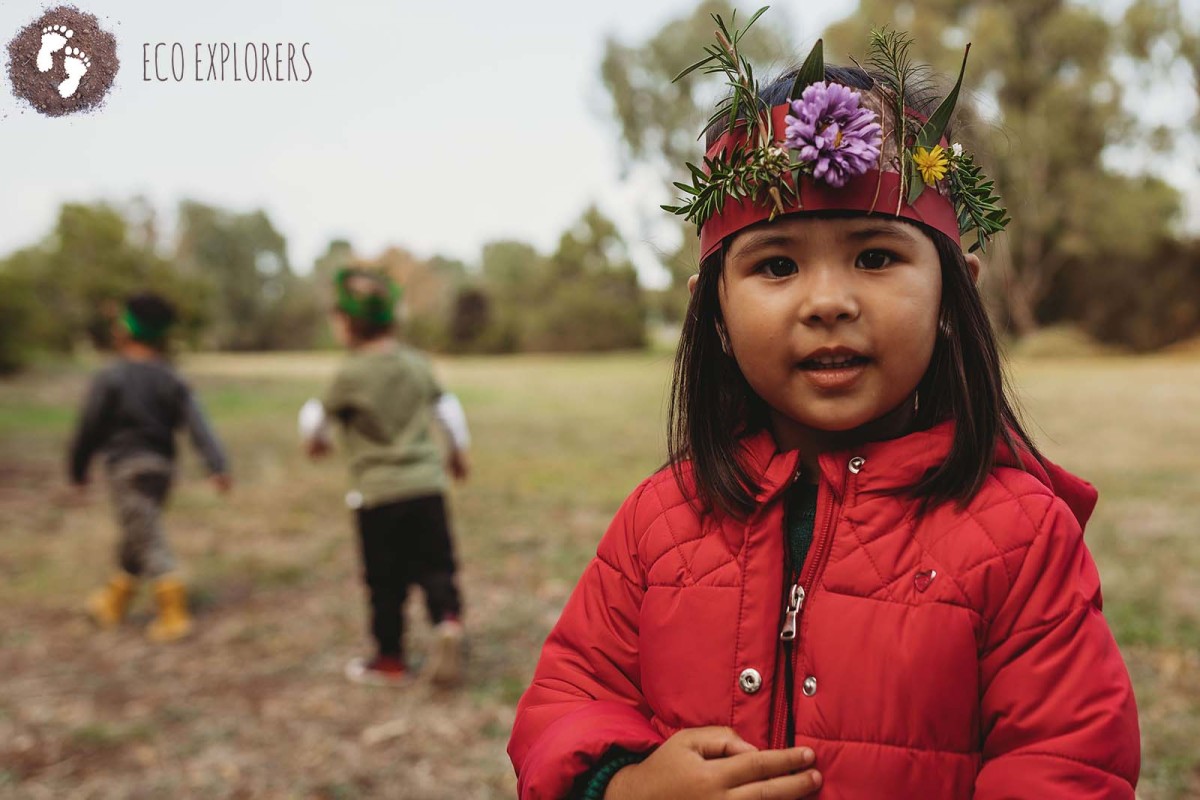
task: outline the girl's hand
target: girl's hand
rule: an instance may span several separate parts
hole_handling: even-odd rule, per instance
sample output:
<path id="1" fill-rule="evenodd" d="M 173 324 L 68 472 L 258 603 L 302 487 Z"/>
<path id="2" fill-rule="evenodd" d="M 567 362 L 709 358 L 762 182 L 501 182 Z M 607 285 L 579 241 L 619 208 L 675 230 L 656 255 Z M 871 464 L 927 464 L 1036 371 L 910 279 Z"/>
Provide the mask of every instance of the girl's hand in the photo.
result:
<path id="1" fill-rule="evenodd" d="M 615 774 L 607 788 L 603 800 L 670 800 L 674 798 L 693 800 L 797 800 L 814 794 L 822 786 L 822 776 L 812 766 L 816 757 L 809 747 L 761 751 L 741 738 L 730 728 L 707 727 L 682 730 L 671 737 L 644 761 L 624 768 Z"/>

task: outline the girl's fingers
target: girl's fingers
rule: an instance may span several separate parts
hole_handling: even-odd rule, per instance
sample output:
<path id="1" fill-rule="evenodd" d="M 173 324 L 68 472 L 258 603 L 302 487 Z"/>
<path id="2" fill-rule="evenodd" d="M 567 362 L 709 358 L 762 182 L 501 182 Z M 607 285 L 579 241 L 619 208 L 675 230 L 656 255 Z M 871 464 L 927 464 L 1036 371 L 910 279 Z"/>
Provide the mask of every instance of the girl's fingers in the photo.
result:
<path id="1" fill-rule="evenodd" d="M 817 770 L 809 770 L 799 774 L 784 776 L 746 784 L 731 790 L 728 795 L 729 800 L 797 800 L 808 797 L 818 791 L 824 780 Z"/>
<path id="2" fill-rule="evenodd" d="M 689 737 L 689 747 L 706 759 L 724 758 L 741 754 L 756 752 L 757 748 L 740 737 L 733 729 L 726 727 L 705 727 L 690 730 L 686 732 Z"/>
<path id="3" fill-rule="evenodd" d="M 719 767 L 722 773 L 722 783 L 729 788 L 739 787 L 786 776 L 795 777 L 791 774 L 812 766 L 815 758 L 813 751 L 805 747 L 782 750 L 765 750 L 740 754 L 721 763 Z"/>

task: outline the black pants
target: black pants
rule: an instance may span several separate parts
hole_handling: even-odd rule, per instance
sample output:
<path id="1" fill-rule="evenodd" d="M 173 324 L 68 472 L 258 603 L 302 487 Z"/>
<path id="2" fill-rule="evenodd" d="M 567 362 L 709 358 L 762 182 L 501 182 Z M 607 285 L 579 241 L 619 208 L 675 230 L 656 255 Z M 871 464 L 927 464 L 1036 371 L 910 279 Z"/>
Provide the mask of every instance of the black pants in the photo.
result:
<path id="1" fill-rule="evenodd" d="M 456 566 L 443 496 L 432 495 L 359 510 L 357 514 L 364 571 L 371 609 L 371 631 L 376 641 L 380 655 L 403 657 L 403 606 L 411 584 L 419 584 L 423 589 L 431 622 L 436 624 L 449 616 L 461 616 L 461 601 L 455 580 Z"/>

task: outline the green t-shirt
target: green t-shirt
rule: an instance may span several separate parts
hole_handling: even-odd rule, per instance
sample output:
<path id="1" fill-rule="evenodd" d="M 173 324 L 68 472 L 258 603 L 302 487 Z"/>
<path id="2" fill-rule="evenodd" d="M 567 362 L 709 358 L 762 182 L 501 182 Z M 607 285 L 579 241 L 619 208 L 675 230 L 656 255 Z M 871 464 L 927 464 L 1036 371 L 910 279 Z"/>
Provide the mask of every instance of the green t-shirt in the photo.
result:
<path id="1" fill-rule="evenodd" d="M 417 350 L 398 344 L 388 351 L 352 352 L 343 364 L 323 400 L 327 415 L 341 422 L 344 446 L 348 455 L 354 490 L 360 494 L 363 508 L 446 491 L 446 479 L 442 452 L 432 433 L 433 405 L 442 392 L 434 376 L 428 359 Z"/>

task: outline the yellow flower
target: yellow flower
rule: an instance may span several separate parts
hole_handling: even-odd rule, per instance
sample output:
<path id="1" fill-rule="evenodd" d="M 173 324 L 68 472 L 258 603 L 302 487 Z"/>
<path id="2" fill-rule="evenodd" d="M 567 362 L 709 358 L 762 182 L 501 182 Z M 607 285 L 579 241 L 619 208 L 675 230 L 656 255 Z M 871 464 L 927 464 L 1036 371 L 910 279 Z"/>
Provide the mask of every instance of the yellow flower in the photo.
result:
<path id="1" fill-rule="evenodd" d="M 939 180 L 944 178 L 948 170 L 949 160 L 946 153 L 940 145 L 935 145 L 930 151 L 921 146 L 914 151 L 912 158 L 926 184 L 932 186 Z"/>

